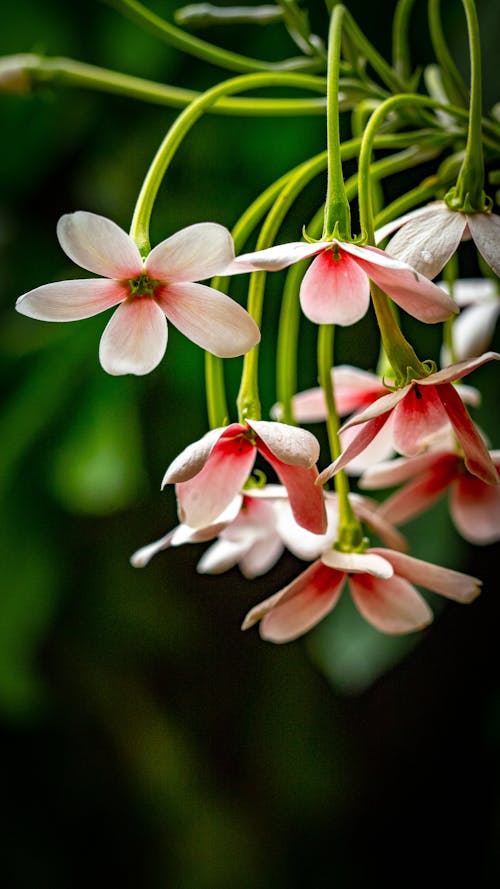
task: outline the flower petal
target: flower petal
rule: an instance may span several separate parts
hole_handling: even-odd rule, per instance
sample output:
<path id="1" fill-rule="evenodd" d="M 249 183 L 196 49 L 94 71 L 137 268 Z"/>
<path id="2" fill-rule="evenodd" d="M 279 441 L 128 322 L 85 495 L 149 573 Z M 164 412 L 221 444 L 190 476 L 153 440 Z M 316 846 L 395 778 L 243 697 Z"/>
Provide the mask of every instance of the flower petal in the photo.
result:
<path id="1" fill-rule="evenodd" d="M 363 405 L 370 404 L 377 398 L 387 393 L 387 389 L 376 375 L 349 365 L 340 365 L 332 369 L 332 376 L 336 408 L 340 417 L 349 414 Z M 326 405 L 323 391 L 319 386 L 296 394 L 292 400 L 294 416 L 297 422 L 303 422 L 307 423 L 321 421 L 326 418 Z M 270 413 L 278 420 L 281 415 L 281 405 L 275 405 Z"/>
<path id="2" fill-rule="evenodd" d="M 310 257 L 331 246 L 331 242 L 318 242 L 313 244 L 302 242 L 292 242 L 287 244 L 278 245 L 258 251 L 240 255 L 225 269 L 225 274 L 229 275 L 260 270 L 271 271 L 278 271 L 294 263 Z"/>
<path id="3" fill-rule="evenodd" d="M 452 332 L 453 344 L 455 356 L 459 362 L 479 355 L 487 349 L 491 342 L 494 334 L 495 326 L 500 310 L 500 299 L 490 301 L 465 308 L 454 322 Z M 443 364 L 447 363 L 448 354 L 445 349 L 442 359 Z"/>
<path id="4" fill-rule="evenodd" d="M 206 285 L 195 283 L 176 283 L 156 290 L 155 298 L 171 322 L 187 337 L 202 348 L 219 357 L 227 358 L 241 355 L 247 352 L 260 341 L 260 330 L 246 310 L 228 296 Z"/>
<path id="5" fill-rule="evenodd" d="M 239 424 L 233 424 L 227 427 L 220 427 L 209 431 L 199 440 L 188 445 L 172 462 L 166 470 L 162 483 L 162 488 L 167 484 L 183 482 L 188 480 L 200 472 L 208 459 L 214 447 L 222 435 L 227 433 L 230 438 L 242 433 L 245 429 Z"/>
<path id="6" fill-rule="evenodd" d="M 500 360 L 500 354 L 492 351 L 489 351 L 479 356 L 453 364 L 425 377 L 418 381 L 420 386 L 433 385 L 444 383 L 453 382 L 462 378 L 484 364 L 492 360 Z"/>
<path id="7" fill-rule="evenodd" d="M 335 549 L 331 549 L 323 553 L 321 560 L 323 564 L 327 565 L 331 568 L 348 573 L 366 573 L 384 579 L 391 578 L 394 572 L 391 564 L 381 556 L 370 551 L 364 553 L 354 552 L 343 552 Z"/>
<path id="8" fill-rule="evenodd" d="M 385 413 L 362 424 L 361 428 L 357 435 L 342 454 L 320 473 L 316 484 L 323 484 L 337 472 L 349 464 L 349 462 L 363 452 L 365 448 L 369 445 L 387 422 L 390 416 L 390 413 Z"/>
<path id="9" fill-rule="evenodd" d="M 383 633 L 394 634 L 403 634 L 421 629 L 431 623 L 433 616 L 429 607 L 425 601 L 410 583 L 400 577 L 395 576 L 383 581 L 369 575 L 353 575 L 349 580 L 350 591 L 357 608 L 365 619 Z"/>
<path id="10" fill-rule="evenodd" d="M 304 466 L 287 464 L 276 457 L 260 437 L 257 441 L 257 447 L 259 451 L 271 465 L 282 483 L 286 487 L 291 508 L 295 519 L 300 525 L 313 533 L 322 534 L 326 531 L 327 524 L 323 493 L 320 487 L 316 483 L 318 476 L 316 465 L 309 468 Z"/>
<path id="11" fill-rule="evenodd" d="M 333 492 L 325 496 L 325 507 L 327 515 L 327 531 L 323 534 L 312 533 L 301 526 L 295 521 L 288 501 L 278 503 L 276 507 L 278 519 L 278 532 L 286 547 L 298 558 L 305 561 L 313 561 L 319 558 L 324 551 L 332 546 L 337 537 L 338 521 L 338 509 L 337 498 Z"/>
<path id="12" fill-rule="evenodd" d="M 486 545 L 500 540 L 500 486 L 486 485 L 478 479 L 462 474 L 453 484 L 451 492 L 450 511 L 454 522 L 460 534 L 471 543 L 479 545 Z"/>
<path id="13" fill-rule="evenodd" d="M 408 543 L 404 535 L 399 532 L 390 521 L 383 516 L 377 502 L 355 494 L 351 494 L 350 499 L 356 516 L 368 526 L 370 530 L 374 531 L 386 547 L 403 551 L 408 550 Z"/>
<path id="14" fill-rule="evenodd" d="M 224 433 L 218 440 L 201 470 L 189 480 L 177 484 L 176 490 L 180 520 L 191 527 L 203 527 L 212 523 L 228 505 L 246 481 L 254 463 L 256 452 L 254 446 L 241 434 L 233 438 Z"/>
<path id="15" fill-rule="evenodd" d="M 421 560 L 415 558 L 403 553 L 381 548 L 378 552 L 392 564 L 396 573 L 409 581 L 446 597 L 462 603 L 470 603 L 480 593 L 481 581 L 474 577 Z"/>
<path id="16" fill-rule="evenodd" d="M 452 424 L 463 451 L 465 464 L 468 470 L 487 484 L 498 485 L 500 481 L 497 471 L 488 451 L 481 437 L 458 394 L 452 384 L 447 383 L 436 387 L 438 394 Z"/>
<path id="17" fill-rule="evenodd" d="M 418 382 L 413 382 L 408 388 L 406 395 L 395 408 L 394 413 L 393 444 L 396 450 L 406 456 L 414 456 L 430 445 L 431 438 L 448 423 L 448 417 L 438 394 L 438 387 L 428 386 L 420 387 Z"/>
<path id="18" fill-rule="evenodd" d="M 219 538 L 204 554 L 199 561 L 197 565 L 197 571 L 201 574 L 219 574 L 227 571 L 236 566 L 251 545 L 251 541 L 236 541 Z"/>
<path id="19" fill-rule="evenodd" d="M 116 223 L 99 215 L 84 211 L 78 211 L 62 216 L 57 225 L 57 235 L 62 248 L 72 261 L 81 267 L 101 276 L 117 279 L 131 279 L 143 272 L 143 262 L 137 245 Z"/>
<path id="20" fill-rule="evenodd" d="M 242 629 L 247 629 L 262 618 L 260 630 L 261 637 L 277 643 L 291 641 L 302 635 L 314 626 L 329 613 L 336 604 L 341 593 L 345 577 L 343 573 L 330 569 L 318 561 L 312 565 L 281 591 L 253 608 L 247 615 L 242 625 Z"/>
<path id="21" fill-rule="evenodd" d="M 341 251 L 336 259 L 332 250 L 326 250 L 316 257 L 303 278 L 300 290 L 300 300 L 302 309 L 307 318 L 316 324 L 336 324 L 342 326 L 348 326 L 360 320 L 367 312 L 370 301 L 370 293 L 369 282 L 366 274 L 356 261 L 351 258 L 348 253 Z"/>
<path id="22" fill-rule="evenodd" d="M 462 461 L 454 454 L 445 454 L 435 461 L 429 469 L 404 486 L 383 502 L 379 509 L 380 514 L 394 524 L 403 524 L 419 514 L 429 509 L 442 495 L 450 485 L 458 472 Z"/>
<path id="23" fill-rule="evenodd" d="M 429 451 L 423 454 L 409 458 L 403 457 L 381 463 L 368 469 L 358 483 L 361 488 L 371 490 L 394 486 L 425 472 L 432 467 L 440 457 L 440 453 Z"/>
<path id="24" fill-rule="evenodd" d="M 410 220 L 402 226 L 386 247 L 386 251 L 392 256 L 401 260 L 409 265 L 431 280 L 440 272 L 457 249 L 467 222 L 465 215 L 450 210 L 442 203 L 440 206 L 434 206 L 433 212 Z"/>
<path id="25" fill-rule="evenodd" d="M 497 283 L 491 278 L 467 278 L 463 279 L 458 279 L 453 282 L 452 293 L 453 298 L 458 306 L 462 307 L 494 301 L 499 297 L 499 292 Z M 439 286 L 443 288 L 445 292 L 450 293 L 450 288 L 448 282 L 444 281 L 440 281 Z"/>
<path id="26" fill-rule="evenodd" d="M 240 569 L 244 577 L 248 579 L 252 579 L 264 575 L 274 566 L 281 556 L 284 550 L 284 545 L 277 534 L 272 534 L 265 538 L 257 541 L 247 552 L 240 561 Z"/>
<path id="27" fill-rule="evenodd" d="M 281 423 L 265 421 L 247 420 L 248 426 L 253 430 L 275 457 L 285 463 L 309 468 L 317 462 L 320 454 L 320 446 L 314 435 L 307 430 Z"/>
<path id="28" fill-rule="evenodd" d="M 368 444 L 358 456 L 351 459 L 346 469 L 349 475 L 359 475 L 367 470 L 371 466 L 378 464 L 383 460 L 387 459 L 394 454 L 393 437 L 394 415 L 390 414 L 387 421 L 379 432 L 372 441 Z M 353 426 L 340 433 L 340 440 L 342 451 L 346 450 L 347 448 L 359 432 L 360 426 Z"/>
<path id="29" fill-rule="evenodd" d="M 376 230 L 375 235 L 375 240 L 377 245 L 408 222 L 414 219 L 419 219 L 421 223 L 424 218 L 432 220 L 438 207 L 442 206 L 445 202 L 439 201 L 411 211 L 393 220 Z"/>
<path id="30" fill-rule="evenodd" d="M 85 279 L 56 282 L 36 288 L 19 297 L 16 303 L 16 310 L 22 314 L 38 320 L 49 321 L 68 321 L 79 320 L 93 316 L 125 300 L 129 293 L 128 288 L 115 281 L 107 279 Z"/>
<path id="31" fill-rule="evenodd" d="M 158 540 L 144 546 L 137 550 L 130 558 L 130 562 L 133 567 L 140 568 L 145 567 L 157 553 L 171 546 L 171 542 L 175 528 Z"/>
<path id="32" fill-rule="evenodd" d="M 145 269 L 151 277 L 163 282 L 190 282 L 204 280 L 213 276 L 222 274 L 224 270 L 234 259 L 234 248 L 232 236 L 225 227 L 216 223 L 206 222 L 195 224 L 182 229 L 156 246 L 148 255 L 145 262 Z"/>
<path id="33" fill-rule="evenodd" d="M 130 374 L 143 375 L 153 370 L 160 362 L 166 350 L 168 333 L 166 320 L 161 310 L 151 298 L 129 298 L 119 306 L 108 323 L 101 338 L 99 352 L 100 364 L 109 374 L 116 375 Z"/>
<path id="34" fill-rule="evenodd" d="M 477 213 L 475 214 L 467 214 L 467 222 L 473 239 L 479 252 L 496 275 L 500 277 L 500 216 L 492 213 Z"/>

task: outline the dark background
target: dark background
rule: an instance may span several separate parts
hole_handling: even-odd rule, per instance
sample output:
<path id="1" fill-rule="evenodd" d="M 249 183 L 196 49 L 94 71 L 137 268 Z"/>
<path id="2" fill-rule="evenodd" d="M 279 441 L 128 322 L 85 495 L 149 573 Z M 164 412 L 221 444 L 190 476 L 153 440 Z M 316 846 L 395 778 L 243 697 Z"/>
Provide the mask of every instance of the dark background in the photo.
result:
<path id="1" fill-rule="evenodd" d="M 221 578 L 198 578 L 194 567 L 204 547 L 187 547 L 160 555 L 144 572 L 129 567 L 130 553 L 176 524 L 173 491 L 158 492 L 162 475 L 171 458 L 206 430 L 202 354 L 171 327 L 167 358 L 145 379 L 108 377 L 96 359 L 103 317 L 68 325 L 42 324 L 16 315 L 12 308 L 19 293 L 75 273 L 56 242 L 55 227 L 60 214 L 83 208 L 111 217 L 127 230 L 142 176 L 176 111 L 75 89 L 46 87 L 29 96 L 0 97 L 0 266 L 2 377 L 5 393 L 0 422 L 1 494 L 0 701 L 4 814 L 0 874 L 5 887 L 60 889 L 110 885 L 153 889 L 290 889 L 308 886 L 420 886 L 425 882 L 491 887 L 500 880 L 499 825 L 500 677 L 498 667 L 498 547 L 473 548 L 457 538 L 443 503 L 408 527 L 415 554 L 483 577 L 484 593 L 470 608 L 431 600 L 437 619 L 428 631 L 410 639 L 387 639 L 365 625 L 346 597 L 320 628 L 302 641 L 281 647 L 262 642 L 255 631 L 241 635 L 238 625 L 248 608 L 292 578 L 302 566 L 289 555 L 264 579 L 248 584 L 236 570 Z M 274 121 L 210 116 L 199 122 L 183 145 L 160 192 L 152 222 L 153 244 L 188 223 L 210 219 L 231 226 L 253 198 L 284 171 L 325 146 L 322 117 Z M 230 74 L 180 55 L 101 3 L 22 0 L 3 10 L 0 51 L 62 55 L 199 90 Z M 281 26 L 214 29 L 203 36 L 258 58 L 281 58 L 296 52 Z M 496 101 L 499 13 L 496 3 L 478 3 L 483 36 L 486 107 Z M 384 55 L 389 53 L 392 3 L 359 2 L 348 3 L 361 27 Z M 378 353 L 371 318 L 339 337 L 339 360 L 373 368 Z M 474 414 L 495 445 L 499 445 L 496 368 L 480 369 L 472 381 L 484 388 L 483 407 Z M 465 32 L 460 3 L 445 2 L 447 34 L 459 66 L 467 76 Z M 295 238 L 321 201 L 325 182 L 314 182 L 283 229 L 282 238 Z M 413 55 L 421 65 L 432 61 L 424 4 L 417 0 L 412 27 Z M 264 333 L 262 381 L 265 411 L 274 401 L 274 338 Z M 300 386 L 314 385 L 313 332 L 305 323 L 303 335 Z M 426 357 L 438 357 L 438 331 L 407 324 Z M 276 324 L 281 277 L 270 286 L 265 315 L 266 330 Z M 325 37 L 323 4 L 311 4 L 315 29 Z M 234 397 L 240 361 L 234 360 L 228 374 L 230 395 Z M 175 4 L 156 2 L 154 8 L 171 19 Z M 244 299 L 244 281 L 237 282 L 234 293 Z M 465 248 L 465 264 L 475 261 Z"/>

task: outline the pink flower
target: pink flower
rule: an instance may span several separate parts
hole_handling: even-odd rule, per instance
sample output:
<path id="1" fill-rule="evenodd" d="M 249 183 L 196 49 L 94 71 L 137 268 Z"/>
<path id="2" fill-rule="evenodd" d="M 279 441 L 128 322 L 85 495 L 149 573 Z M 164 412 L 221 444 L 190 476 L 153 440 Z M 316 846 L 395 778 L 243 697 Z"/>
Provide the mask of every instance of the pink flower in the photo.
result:
<path id="1" fill-rule="evenodd" d="M 377 248 L 346 243 L 334 239 L 313 244 L 298 242 L 277 246 L 237 257 L 225 272 L 232 274 L 260 269 L 271 271 L 280 270 L 298 261 L 315 256 L 314 260 L 303 279 L 300 292 L 300 299 L 303 312 L 313 323 L 324 324 L 351 325 L 363 317 L 368 308 L 370 299 L 370 278 L 402 308 L 421 321 L 432 323 L 444 320 L 457 311 L 454 302 L 435 285 L 423 277 L 408 264 L 393 258 Z"/>
<path id="2" fill-rule="evenodd" d="M 450 422 L 463 451 L 465 464 L 470 473 L 488 484 L 498 484 L 499 480 L 497 472 L 485 445 L 452 382 L 463 377 L 487 361 L 500 359 L 500 354 L 488 352 L 478 358 L 456 364 L 417 380 L 412 380 L 409 384 L 378 399 L 366 409 L 358 412 L 344 425 L 343 430 L 363 423 L 361 430 L 341 455 L 319 475 L 318 484 L 323 483 L 361 453 L 393 416 L 393 442 L 397 451 L 406 456 L 413 456 L 424 450 L 432 438 Z"/>
<path id="3" fill-rule="evenodd" d="M 262 638 L 278 643 L 294 640 L 312 628 L 335 607 L 347 580 L 352 597 L 361 615 L 381 632 L 392 634 L 403 634 L 423 628 L 432 621 L 432 611 L 413 585 L 419 585 L 460 603 L 469 603 L 479 594 L 481 582 L 476 578 L 420 560 L 399 552 L 383 548 L 369 550 L 364 553 L 343 553 L 330 549 L 286 587 L 252 609 L 243 620 L 242 629 L 247 629 L 259 620 Z"/>
<path id="4" fill-rule="evenodd" d="M 461 240 L 472 237 L 479 252 L 496 275 L 500 275 L 500 216 L 489 212 L 479 213 L 466 213 L 450 210 L 444 201 L 437 201 L 409 213 L 389 223 L 376 232 L 377 244 L 394 231 L 399 230 L 389 243 L 386 249 L 389 254 L 412 266 L 419 272 L 433 279 L 443 268 L 456 251 Z"/>
<path id="5" fill-rule="evenodd" d="M 87 318 L 119 304 L 102 335 L 99 354 L 102 367 L 113 376 L 129 373 L 143 375 L 154 369 L 162 359 L 167 345 L 167 318 L 197 345 L 221 357 L 234 357 L 250 350 L 261 339 L 258 327 L 245 310 L 227 296 L 205 285 L 193 282 L 222 272 L 234 255 L 232 237 L 224 227 L 213 223 L 199 223 L 183 229 L 157 245 L 144 261 L 133 239 L 113 222 L 95 214 L 81 211 L 61 217 L 57 227 L 58 238 L 65 253 L 82 268 L 105 277 L 64 281 L 41 286 L 21 296 L 15 305 L 18 311 L 32 318 L 49 321 L 69 321 Z"/>
<path id="6" fill-rule="evenodd" d="M 388 487 L 410 480 L 379 506 L 379 514 L 394 524 L 404 523 L 427 509 L 449 489 L 450 495 L 450 512 L 455 525 L 462 536 L 471 543 L 483 545 L 500 540 L 500 487 L 486 484 L 467 470 L 461 457 L 452 449 L 442 449 L 409 459 L 403 458 L 383 463 L 367 471 L 361 481 L 362 488 L 372 489 Z M 490 457 L 496 469 L 500 471 L 500 451 L 490 451 Z"/>
<path id="7" fill-rule="evenodd" d="M 244 485 L 252 470 L 258 451 L 270 464 L 286 488 L 296 521 L 314 533 L 323 534 L 326 522 L 322 491 L 315 484 L 318 474 L 315 464 L 319 456 L 319 444 L 310 432 L 284 424 L 264 421 L 248 420 L 243 424 L 237 423 L 210 431 L 203 438 L 187 447 L 168 467 L 162 484 L 175 483 L 181 522 L 195 528 L 207 526 L 222 512 Z"/>
<path id="8" fill-rule="evenodd" d="M 500 296 L 498 283 L 491 278 L 481 278 L 477 279 L 459 279 L 453 283 L 453 297 L 458 306 L 462 309 L 459 316 L 454 320 L 452 334 L 454 354 L 457 361 L 461 361 L 479 355 L 485 351 L 490 345 L 494 334 L 496 322 L 500 311 Z M 444 365 L 449 363 L 451 359 L 447 345 L 443 344 L 440 361 Z M 447 282 L 440 282 L 439 286 L 449 292 Z"/>

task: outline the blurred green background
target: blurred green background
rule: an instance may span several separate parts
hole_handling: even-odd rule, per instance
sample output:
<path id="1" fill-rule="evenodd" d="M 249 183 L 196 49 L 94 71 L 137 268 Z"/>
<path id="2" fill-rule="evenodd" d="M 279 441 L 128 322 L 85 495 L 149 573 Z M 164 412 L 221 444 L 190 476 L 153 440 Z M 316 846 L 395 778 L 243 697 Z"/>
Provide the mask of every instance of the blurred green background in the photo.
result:
<path id="1" fill-rule="evenodd" d="M 165 467 L 183 447 L 206 431 L 202 353 L 172 328 L 166 359 L 148 378 L 110 378 L 99 368 L 97 352 L 103 317 L 68 325 L 42 324 L 14 314 L 14 298 L 33 287 L 75 273 L 55 239 L 59 215 L 81 208 L 107 215 L 127 229 L 143 175 L 175 111 L 122 98 L 48 86 L 32 95 L 0 97 L 0 273 L 3 403 L 0 421 L 1 508 L 0 703 L 5 814 L 0 871 L 2 886 L 60 889 L 107 885 L 153 889 L 298 889 L 307 886 L 421 886 L 424 881 L 487 887 L 500 879 L 499 828 L 500 675 L 498 669 L 498 547 L 472 548 L 456 536 L 443 503 L 408 528 L 415 554 L 483 577 L 484 594 L 470 609 L 431 600 L 437 613 L 434 627 L 411 640 L 382 637 L 363 623 L 346 597 L 333 615 L 305 640 L 278 648 L 260 641 L 256 632 L 241 634 L 238 626 L 248 608 L 292 578 L 303 566 L 289 555 L 265 578 L 248 584 L 235 570 L 221 578 L 198 577 L 194 568 L 204 547 L 192 546 L 162 554 L 143 572 L 129 567 L 129 554 L 176 524 L 174 492 L 158 490 Z M 231 227 L 250 201 L 280 174 L 325 146 L 322 117 L 272 120 L 211 117 L 202 120 L 184 143 L 160 193 L 151 224 L 153 244 L 190 222 L 212 219 Z M 170 49 L 100 2 L 19 0 L 2 10 L 1 53 L 33 52 L 65 56 L 200 90 L 228 75 Z M 212 30 L 206 37 L 258 58 L 281 58 L 296 51 L 280 25 Z M 478 2 L 484 42 L 486 103 L 494 103 L 500 14 L 496 2 Z M 378 354 L 370 318 L 339 338 L 339 360 L 373 368 Z M 359 0 L 348 6 L 380 51 L 389 54 L 391 1 L 381 6 Z M 498 386 L 491 368 L 479 370 L 472 382 L 485 387 L 482 409 L 474 415 L 498 447 Z M 302 225 L 320 204 L 325 180 L 314 182 L 283 229 L 282 238 L 298 238 Z M 466 75 L 464 26 L 459 2 L 444 4 L 450 43 Z M 420 63 L 432 61 L 423 4 L 417 0 L 411 38 Z M 300 377 L 302 388 L 315 383 L 312 328 L 304 323 Z M 263 403 L 267 411 L 274 400 L 272 337 L 263 337 Z M 264 320 L 270 331 L 276 323 L 281 277 L 270 285 Z M 414 339 L 437 358 L 439 333 L 413 325 Z M 312 4 L 313 27 L 325 37 L 323 3 Z M 227 377 L 233 397 L 241 362 L 233 360 Z M 170 18 L 177 3 L 156 1 L 153 8 Z M 244 299 L 242 279 L 234 292 Z"/>

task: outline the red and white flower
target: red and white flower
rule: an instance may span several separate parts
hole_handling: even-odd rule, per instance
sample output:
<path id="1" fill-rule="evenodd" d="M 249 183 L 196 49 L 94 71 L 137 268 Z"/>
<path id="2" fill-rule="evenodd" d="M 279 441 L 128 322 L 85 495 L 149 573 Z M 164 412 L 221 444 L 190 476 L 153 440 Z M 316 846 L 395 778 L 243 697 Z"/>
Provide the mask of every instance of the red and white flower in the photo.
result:
<path id="1" fill-rule="evenodd" d="M 303 312 L 313 323 L 324 324 L 351 325 L 363 317 L 369 307 L 370 297 L 369 278 L 373 281 L 403 309 L 421 321 L 432 323 L 444 320 L 457 311 L 455 304 L 442 290 L 422 276 L 406 262 L 401 262 L 375 247 L 356 245 L 335 240 L 312 243 L 297 242 L 276 246 L 237 257 L 225 272 L 230 274 L 258 270 L 277 271 L 305 258 L 316 257 L 303 278 L 300 291 L 300 300 Z"/>
<path id="2" fill-rule="evenodd" d="M 419 272 L 429 278 L 434 278 L 443 268 L 456 251 L 461 241 L 472 238 L 479 252 L 496 275 L 500 275 L 500 216 L 489 212 L 465 213 L 449 209 L 444 201 L 437 201 L 402 216 L 384 226 L 376 232 L 376 240 L 378 244 L 395 231 L 398 231 L 386 247 L 387 253 L 412 266 Z"/>
<path id="3" fill-rule="evenodd" d="M 362 553 L 346 553 L 330 550 L 326 552 L 286 587 L 250 610 L 242 625 L 242 629 L 247 629 L 260 620 L 261 638 L 278 643 L 292 641 L 310 630 L 334 608 L 347 581 L 353 599 L 362 616 L 382 633 L 402 634 L 421 629 L 432 621 L 432 612 L 413 584 L 418 585 L 461 603 L 469 603 L 479 594 L 481 582 L 473 577 L 417 559 L 389 549 L 375 548 Z"/>
<path id="4" fill-rule="evenodd" d="M 210 431 L 200 440 L 190 445 L 174 460 L 165 473 L 163 484 L 175 483 L 180 521 L 194 528 L 207 526 L 219 516 L 245 484 L 251 472 L 258 452 L 267 460 L 286 488 L 294 516 L 297 522 L 314 533 L 322 534 L 327 527 L 322 491 L 315 483 L 318 476 L 316 464 L 319 454 L 319 445 L 315 437 L 308 431 L 284 424 L 265 421 L 248 420 L 243 424 L 237 423 Z"/>
<path id="5" fill-rule="evenodd" d="M 118 375 L 130 373 L 142 376 L 154 369 L 162 359 L 167 345 L 167 319 L 196 344 L 220 357 L 235 357 L 248 351 L 261 339 L 258 327 L 245 310 L 228 296 L 197 282 L 223 272 L 234 256 L 233 241 L 228 230 L 216 223 L 199 223 L 183 229 L 160 243 L 143 259 L 135 242 L 114 222 L 96 214 L 81 211 L 61 217 L 57 227 L 58 239 L 65 253 L 80 267 L 104 277 L 56 282 L 36 288 L 20 297 L 16 305 L 17 311 L 29 317 L 46 321 L 70 321 L 86 318 L 118 305 L 102 336 L 99 353 L 101 365 L 109 374 Z"/>
<path id="6" fill-rule="evenodd" d="M 336 460 L 319 475 L 318 484 L 322 484 L 361 453 L 379 433 L 392 416 L 393 427 L 392 433 L 395 450 L 406 456 L 415 456 L 426 448 L 437 433 L 450 422 L 463 451 L 465 465 L 470 473 L 488 484 L 499 484 L 498 474 L 484 443 L 452 382 L 463 377 L 488 361 L 500 359 L 500 354 L 488 352 L 478 358 L 455 364 L 417 380 L 412 380 L 409 384 L 378 399 L 367 408 L 359 411 L 344 425 L 343 429 L 349 429 L 363 423 L 359 433 Z"/>
<path id="7" fill-rule="evenodd" d="M 365 473 L 360 483 L 363 488 L 373 490 L 407 482 L 381 504 L 378 511 L 385 519 L 396 524 L 403 524 L 426 510 L 448 490 L 451 517 L 459 533 L 471 543 L 483 545 L 500 540 L 500 486 L 486 484 L 467 470 L 462 459 L 453 449 L 440 449 L 416 457 L 395 459 L 371 468 Z M 496 469 L 500 472 L 500 450 L 490 452 L 490 457 Z"/>

